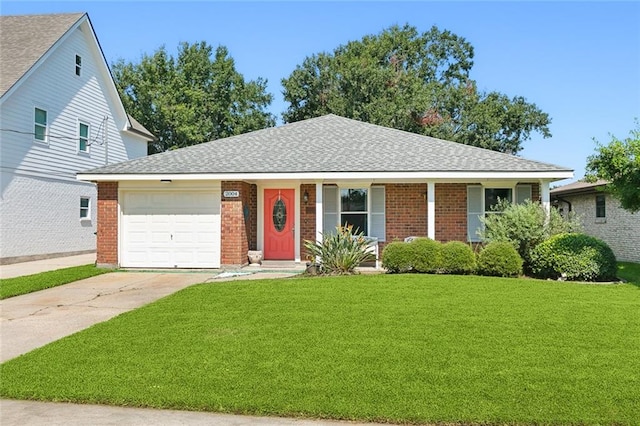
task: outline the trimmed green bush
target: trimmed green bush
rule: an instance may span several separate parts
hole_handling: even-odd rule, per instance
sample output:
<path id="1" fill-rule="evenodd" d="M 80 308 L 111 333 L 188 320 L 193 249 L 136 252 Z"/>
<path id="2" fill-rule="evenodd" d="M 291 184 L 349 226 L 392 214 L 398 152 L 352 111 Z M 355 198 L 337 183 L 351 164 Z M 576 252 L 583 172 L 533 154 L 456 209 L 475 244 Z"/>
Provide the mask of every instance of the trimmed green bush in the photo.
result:
<path id="1" fill-rule="evenodd" d="M 437 273 L 441 268 L 441 248 L 442 244 L 440 242 L 426 238 L 417 238 L 408 243 L 414 255 L 412 267 L 418 272 L 423 273 Z"/>
<path id="2" fill-rule="evenodd" d="M 473 273 L 476 268 L 476 257 L 472 249 L 469 245 L 459 241 L 451 241 L 442 245 L 441 250 L 441 272 L 449 274 L 466 274 Z"/>
<path id="3" fill-rule="evenodd" d="M 382 254 L 382 266 L 390 273 L 403 273 L 411 271 L 413 268 L 413 263 L 415 255 L 411 245 L 409 243 L 399 242 L 392 242 L 385 245 Z"/>
<path id="4" fill-rule="evenodd" d="M 531 253 L 531 266 L 532 272 L 536 277 L 545 278 L 587 281 L 607 281 L 616 279 L 617 271 L 617 264 L 615 256 L 610 247 L 603 241 L 587 235 L 578 233 L 563 233 L 552 237 L 538 245 Z"/>
<path id="5" fill-rule="evenodd" d="M 507 277 L 515 277 L 522 274 L 523 259 L 512 245 L 506 242 L 491 242 L 481 251 L 478 257 L 478 271 L 481 275 Z"/>

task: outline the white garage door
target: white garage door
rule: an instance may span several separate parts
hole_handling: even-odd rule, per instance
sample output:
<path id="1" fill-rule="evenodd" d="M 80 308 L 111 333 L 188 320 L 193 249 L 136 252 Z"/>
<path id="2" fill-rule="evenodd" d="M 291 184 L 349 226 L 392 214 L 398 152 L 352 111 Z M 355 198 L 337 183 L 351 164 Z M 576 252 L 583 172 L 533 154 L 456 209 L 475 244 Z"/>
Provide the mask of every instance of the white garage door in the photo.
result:
<path id="1" fill-rule="evenodd" d="M 120 262 L 122 267 L 161 268 L 220 268 L 220 209 L 221 199 L 219 191 L 129 191 L 123 193 L 122 208 L 122 254 Z"/>

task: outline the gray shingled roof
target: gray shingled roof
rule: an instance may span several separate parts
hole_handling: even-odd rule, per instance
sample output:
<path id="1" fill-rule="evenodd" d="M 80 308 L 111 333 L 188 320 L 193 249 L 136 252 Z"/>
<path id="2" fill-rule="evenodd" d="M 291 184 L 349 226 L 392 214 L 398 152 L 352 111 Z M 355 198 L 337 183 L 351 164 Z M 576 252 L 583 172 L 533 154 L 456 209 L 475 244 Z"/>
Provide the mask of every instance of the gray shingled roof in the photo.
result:
<path id="1" fill-rule="evenodd" d="M 550 191 L 551 195 L 558 196 L 573 194 L 585 193 L 592 192 L 596 192 L 597 188 L 601 187 L 607 184 L 608 182 L 604 180 L 598 180 L 594 182 L 578 181 L 565 185 L 555 188 Z"/>
<path id="2" fill-rule="evenodd" d="M 244 134 L 86 171 L 87 174 L 214 174 L 241 173 L 301 173 L 324 172 L 468 172 L 475 171 L 508 172 L 566 172 L 571 170 L 563 167 L 524 159 L 515 156 L 366 123 L 329 114 L 324 116 Z"/>
<path id="3" fill-rule="evenodd" d="M 85 14 L 81 13 L 74 13 L 72 14 L 24 15 L 16 16 L 0 16 L 0 96 L 4 95 L 68 30 Z"/>

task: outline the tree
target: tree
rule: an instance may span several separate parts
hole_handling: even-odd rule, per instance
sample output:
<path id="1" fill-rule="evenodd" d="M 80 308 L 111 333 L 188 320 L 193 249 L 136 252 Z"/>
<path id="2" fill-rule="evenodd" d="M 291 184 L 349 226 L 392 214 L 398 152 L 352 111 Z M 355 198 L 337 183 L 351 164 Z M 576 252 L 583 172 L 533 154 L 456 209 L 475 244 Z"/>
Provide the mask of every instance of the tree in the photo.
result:
<path id="1" fill-rule="evenodd" d="M 215 50 L 204 41 L 196 44 L 180 43 L 176 59 L 168 54 L 164 46 L 159 48 L 153 55 L 143 55 L 139 63 L 125 63 L 121 58 L 112 67 L 115 82 L 127 111 L 159 139 L 150 148 L 150 153 L 160 152 L 239 134 L 275 125 L 275 117 L 266 111 L 272 100 L 272 95 L 266 92 L 266 81 L 260 78 L 255 81 L 247 81 L 235 68 L 234 60 L 230 57 L 226 48 L 221 46 Z"/>
<path id="2" fill-rule="evenodd" d="M 478 92 L 475 81 L 469 80 L 469 73 L 473 65 L 473 47 L 465 39 L 450 32 L 433 27 L 421 35 L 414 26 L 403 27 L 393 26 L 376 35 L 370 35 L 338 47 L 331 53 L 320 53 L 308 57 L 286 78 L 282 80 L 284 99 L 291 104 L 283 114 L 284 122 L 292 122 L 331 113 L 368 122 L 508 153 L 517 153 L 532 132 L 540 132 L 545 138 L 550 136 L 548 115 L 521 97 L 510 98 L 498 92 Z"/>
<path id="3" fill-rule="evenodd" d="M 602 145 L 597 142 L 596 153 L 588 158 L 587 171 L 587 179 L 592 181 L 598 178 L 609 181 L 605 188 L 611 195 L 619 200 L 623 208 L 633 213 L 640 211 L 640 123 L 636 120 L 636 129 L 630 132 L 630 137 L 620 140 L 611 134 L 612 141 L 607 145 Z"/>

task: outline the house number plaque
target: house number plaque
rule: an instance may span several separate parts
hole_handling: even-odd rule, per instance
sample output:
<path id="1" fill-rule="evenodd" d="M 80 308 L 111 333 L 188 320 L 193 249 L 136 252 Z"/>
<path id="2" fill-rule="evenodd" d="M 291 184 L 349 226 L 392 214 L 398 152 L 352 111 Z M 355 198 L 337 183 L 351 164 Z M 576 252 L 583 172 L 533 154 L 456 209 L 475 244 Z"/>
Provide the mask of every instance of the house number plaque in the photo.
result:
<path id="1" fill-rule="evenodd" d="M 224 191 L 222 195 L 226 198 L 238 198 L 240 194 L 239 191 Z"/>

